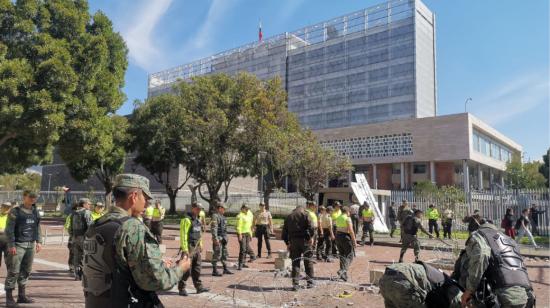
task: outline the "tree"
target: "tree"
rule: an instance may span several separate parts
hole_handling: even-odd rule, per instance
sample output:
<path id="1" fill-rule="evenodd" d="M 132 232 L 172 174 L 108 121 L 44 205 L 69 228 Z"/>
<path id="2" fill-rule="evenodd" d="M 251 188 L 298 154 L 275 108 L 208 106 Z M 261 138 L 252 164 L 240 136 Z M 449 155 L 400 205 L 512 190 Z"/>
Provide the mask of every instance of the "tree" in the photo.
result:
<path id="1" fill-rule="evenodd" d="M 285 178 L 290 175 L 291 159 L 290 149 L 294 143 L 295 136 L 300 134 L 301 128 L 294 114 L 288 111 L 286 101 L 286 94 L 278 77 L 263 83 L 261 88 L 256 97 L 250 100 L 244 122 L 244 138 L 243 151 L 247 153 L 250 164 L 249 175 L 260 179 L 261 190 L 264 202 L 269 209 L 269 196 L 277 189 L 283 187 Z"/>
<path id="2" fill-rule="evenodd" d="M 543 175 L 539 172 L 539 168 L 543 164 L 539 162 L 534 162 L 522 163 L 520 155 L 514 155 L 511 160 L 507 163 L 506 176 L 506 181 L 508 186 L 513 189 L 526 189 L 540 188 L 544 187 L 545 180 Z"/>
<path id="3" fill-rule="evenodd" d="M 549 148 L 546 155 L 543 155 L 543 163 L 539 168 L 539 172 L 544 176 L 546 180 L 546 184 L 545 185 L 546 187 L 550 187 L 550 150 Z"/>
<path id="4" fill-rule="evenodd" d="M 0 190 L 7 191 L 11 191 L 29 189 L 36 191 L 40 190 L 41 175 L 37 173 L 25 173 L 23 174 L 8 174 L 0 175 Z"/>
<path id="5" fill-rule="evenodd" d="M 169 213 L 176 213 L 176 197 L 179 190 L 186 184 L 190 177 L 188 172 L 183 183 L 178 183 L 178 174 L 174 174 L 182 163 L 188 159 L 191 138 L 189 114 L 179 98 L 173 94 L 165 94 L 150 99 L 136 108 L 131 116 L 129 132 L 132 137 L 129 143 L 129 151 L 135 151 L 134 161 L 142 166 L 154 176 L 157 181 L 163 185 L 170 200 Z"/>
<path id="6" fill-rule="evenodd" d="M 300 193 L 307 200 L 313 200 L 315 196 L 322 187 L 326 186 L 327 181 L 332 178 L 338 177 L 353 169 L 351 163 L 347 158 L 337 155 L 333 150 L 321 147 L 316 138 L 311 131 L 305 130 L 295 142 L 291 150 L 293 164 L 291 168 L 291 174 L 297 185 Z"/>
<path id="7" fill-rule="evenodd" d="M 60 143 L 63 145 L 59 147 L 60 154 L 67 166 L 73 178 L 81 182 L 85 181 L 94 176 L 103 184 L 108 203 L 110 203 L 110 196 L 116 175 L 124 171 L 126 152 L 125 148 L 129 140 L 128 131 L 128 121 L 125 117 L 114 115 L 110 116 L 99 116 L 93 119 L 78 121 L 71 121 L 71 125 L 76 125 L 79 129 L 71 128 L 72 134 L 67 134 Z"/>
<path id="8" fill-rule="evenodd" d="M 62 135 L 75 133 L 73 129 L 79 129 L 78 125 L 71 125 L 71 121 L 82 121 L 88 118 L 111 113 L 118 109 L 124 99 L 122 91 L 123 79 L 127 64 L 127 50 L 120 35 L 113 32 L 111 23 L 103 13 L 97 12 L 91 18 L 86 0 L 68 1 L 18 1 L 0 0 L 0 172 L 19 171 L 33 164 L 39 164 L 50 160 L 53 148 Z"/>
<path id="9" fill-rule="evenodd" d="M 252 141 L 246 139 L 245 126 L 248 105 L 261 91 L 261 82 L 253 75 L 242 73 L 234 77 L 222 74 L 194 77 L 190 83 L 184 82 L 180 83 L 177 89 L 178 96 L 188 110 L 189 114 L 188 158 L 183 164 L 188 172 L 200 185 L 198 189 L 200 196 L 210 204 L 210 212 L 212 212 L 216 203 L 221 200 L 219 192 L 223 186 L 225 190 L 225 202 L 228 198 L 228 188 L 233 178 L 246 176 L 249 172 L 250 160 L 253 156 L 248 152 L 242 149 Z M 208 194 L 201 192 L 204 186 Z"/>

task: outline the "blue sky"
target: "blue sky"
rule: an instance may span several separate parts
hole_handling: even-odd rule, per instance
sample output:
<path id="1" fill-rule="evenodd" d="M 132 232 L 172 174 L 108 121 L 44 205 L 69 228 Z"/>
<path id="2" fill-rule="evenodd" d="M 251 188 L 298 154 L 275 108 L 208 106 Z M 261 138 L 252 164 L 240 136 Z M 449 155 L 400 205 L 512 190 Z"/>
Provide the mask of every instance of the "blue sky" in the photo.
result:
<path id="1" fill-rule="evenodd" d="M 436 15 L 438 115 L 464 112 L 464 101 L 471 96 L 468 110 L 523 146 L 527 158 L 539 160 L 550 144 L 549 33 L 549 2 L 544 0 L 519 1 L 515 0 L 463 0 L 459 1 L 425 0 L 424 2 Z M 148 74 L 178 65 L 257 40 L 258 20 L 262 20 L 264 38 L 296 29 L 380 3 L 380 0 L 200 0 L 90 0 L 91 11 L 100 9 L 108 15 L 124 38 L 130 50 L 125 90 L 128 100 L 120 110 L 120 114 L 131 113 L 134 99 L 145 100 Z"/>

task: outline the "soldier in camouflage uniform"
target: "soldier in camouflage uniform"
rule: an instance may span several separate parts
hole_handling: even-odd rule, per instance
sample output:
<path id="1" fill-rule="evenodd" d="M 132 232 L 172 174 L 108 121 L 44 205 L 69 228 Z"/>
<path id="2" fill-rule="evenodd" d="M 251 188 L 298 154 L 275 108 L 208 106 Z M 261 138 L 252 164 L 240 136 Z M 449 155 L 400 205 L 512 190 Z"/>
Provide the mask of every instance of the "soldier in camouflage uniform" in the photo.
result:
<path id="1" fill-rule="evenodd" d="M 398 308 L 402 307 L 419 308 L 444 307 L 457 308 L 461 307 L 460 303 L 462 293 L 456 284 L 451 281 L 449 277 L 444 274 L 440 271 L 426 264 L 419 264 L 397 263 L 387 267 L 384 274 L 379 280 L 380 293 L 384 299 L 385 308 Z"/>
<path id="2" fill-rule="evenodd" d="M 31 273 L 34 254 L 40 252 L 42 239 L 40 225 L 40 217 L 36 209 L 35 204 L 38 197 L 36 193 L 26 190 L 23 194 L 23 205 L 12 208 L 9 213 L 5 233 L 8 240 L 7 244 L 9 253 L 7 274 L 5 282 L 6 302 L 6 307 L 17 307 L 12 295 L 16 282 L 18 286 L 18 303 L 32 303 L 35 301 L 25 295 L 26 285 Z"/>
<path id="3" fill-rule="evenodd" d="M 75 280 L 82 280 L 82 269 L 83 251 L 84 235 L 93 221 L 91 210 L 90 212 L 91 202 L 89 198 L 81 198 L 78 202 L 77 208 L 71 215 L 71 223 L 69 227 L 69 234 L 72 239 L 72 243 L 73 265 L 75 277 Z"/>
<path id="4" fill-rule="evenodd" d="M 499 231 L 494 225 L 477 218 L 479 225 L 478 230 L 473 232 L 466 243 L 466 247 L 455 265 L 455 270 L 452 276 L 465 290 L 461 299 L 463 307 L 469 304 L 475 307 L 489 307 L 488 302 L 498 302 L 501 308 L 521 308 L 534 306 L 534 296 L 527 272 L 518 248 L 516 242 Z M 481 293 L 485 294 L 486 298 L 479 298 Z M 484 284 L 490 285 L 488 289 Z"/>
<path id="5" fill-rule="evenodd" d="M 168 290 L 175 286 L 190 266 L 189 260 L 185 257 L 175 262 L 169 259 L 163 260 L 156 238 L 138 218 L 142 214 L 147 200 L 152 198 L 149 188 L 149 180 L 142 176 L 134 174 L 121 174 L 116 177 L 113 192 L 116 205 L 110 208 L 109 212 L 93 223 L 86 234 L 85 248 L 84 277 L 83 282 L 86 307 L 163 307 L 155 291 Z M 108 248 L 114 246 L 114 251 Z M 97 249 L 102 247 L 108 249 Z"/>
<path id="6" fill-rule="evenodd" d="M 226 263 L 228 255 L 227 244 L 228 244 L 227 233 L 227 223 L 226 218 L 224 215 L 225 210 L 225 206 L 223 203 L 219 202 L 217 206 L 217 212 L 212 215 L 211 228 L 213 252 L 212 261 L 213 272 L 212 275 L 215 276 L 221 276 L 224 274 L 233 274 L 228 268 Z M 223 273 L 219 273 L 217 269 L 217 264 L 218 260 L 222 262 L 223 268 Z"/>
<path id="7" fill-rule="evenodd" d="M 399 206 L 397 214 L 397 220 L 399 221 L 401 238 L 400 242 L 402 242 L 403 238 L 403 223 L 406 217 L 414 215 L 413 211 L 409 208 L 406 200 L 403 200 L 401 206 Z"/>
<path id="8" fill-rule="evenodd" d="M 415 257 L 415 261 L 419 260 L 420 245 L 418 240 L 417 235 L 418 230 L 420 230 L 431 238 L 433 238 L 433 236 L 427 232 L 421 223 L 422 211 L 417 209 L 414 213 L 414 216 L 409 216 L 403 220 L 403 224 L 401 228 L 402 234 L 402 243 L 399 260 L 400 263 L 403 262 L 403 257 L 410 245 L 412 245 Z"/>

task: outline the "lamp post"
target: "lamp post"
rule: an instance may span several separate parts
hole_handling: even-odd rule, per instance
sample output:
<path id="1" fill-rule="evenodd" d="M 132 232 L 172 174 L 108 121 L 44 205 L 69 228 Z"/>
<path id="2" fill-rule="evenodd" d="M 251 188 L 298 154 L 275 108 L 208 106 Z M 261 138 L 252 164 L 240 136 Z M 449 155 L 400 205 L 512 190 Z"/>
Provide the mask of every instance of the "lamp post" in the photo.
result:
<path id="1" fill-rule="evenodd" d="M 260 167 L 261 175 L 260 188 L 261 198 L 263 198 L 264 186 L 264 173 L 263 166 L 265 157 L 267 153 L 268 152 L 263 151 L 259 151 L 258 153 L 258 157 L 260 161 Z"/>
<path id="2" fill-rule="evenodd" d="M 466 113 L 467 111 L 467 103 L 470 101 L 472 101 L 472 98 L 470 97 L 468 98 L 467 98 L 464 104 L 465 110 Z"/>

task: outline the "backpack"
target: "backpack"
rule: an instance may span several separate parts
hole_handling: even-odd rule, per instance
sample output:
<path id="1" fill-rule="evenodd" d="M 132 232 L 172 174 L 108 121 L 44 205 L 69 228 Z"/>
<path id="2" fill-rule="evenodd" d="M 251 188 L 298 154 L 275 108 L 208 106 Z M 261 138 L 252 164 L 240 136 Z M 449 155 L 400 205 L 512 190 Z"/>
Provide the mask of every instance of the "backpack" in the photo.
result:
<path id="1" fill-rule="evenodd" d="M 521 227 L 521 221 L 523 220 L 523 216 L 520 216 L 516 221 L 514 228 L 517 230 L 519 230 Z"/>
<path id="2" fill-rule="evenodd" d="M 88 226 L 87 225 L 86 217 L 85 213 L 86 209 L 79 209 L 72 214 L 71 221 L 71 227 L 72 235 L 75 236 L 83 236 L 86 231 Z"/>
<path id="3" fill-rule="evenodd" d="M 414 235 L 416 234 L 417 230 L 414 223 L 414 217 L 411 215 L 407 215 L 409 216 L 406 216 L 403 222 L 403 232 L 407 234 Z"/>

